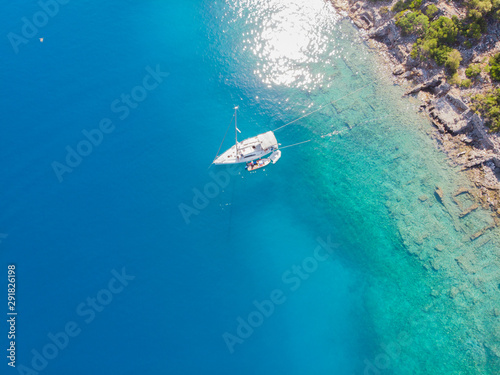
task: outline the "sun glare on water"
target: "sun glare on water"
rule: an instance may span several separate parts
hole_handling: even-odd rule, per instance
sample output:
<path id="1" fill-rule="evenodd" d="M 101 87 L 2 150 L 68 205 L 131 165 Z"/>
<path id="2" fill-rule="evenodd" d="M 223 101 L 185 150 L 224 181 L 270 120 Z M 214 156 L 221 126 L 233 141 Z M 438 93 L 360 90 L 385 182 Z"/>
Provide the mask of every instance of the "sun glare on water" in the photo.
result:
<path id="1" fill-rule="evenodd" d="M 338 15 L 333 11 L 330 4 L 324 0 L 242 0 L 233 5 L 240 19 L 245 20 L 247 26 L 243 35 L 244 49 L 252 52 L 258 59 L 254 72 L 267 86 L 278 85 L 284 85 L 311 89 L 325 80 L 320 69 L 314 69 L 317 64 L 324 64 L 325 58 L 333 51 L 328 51 L 330 45 L 331 31 L 338 19 Z"/>

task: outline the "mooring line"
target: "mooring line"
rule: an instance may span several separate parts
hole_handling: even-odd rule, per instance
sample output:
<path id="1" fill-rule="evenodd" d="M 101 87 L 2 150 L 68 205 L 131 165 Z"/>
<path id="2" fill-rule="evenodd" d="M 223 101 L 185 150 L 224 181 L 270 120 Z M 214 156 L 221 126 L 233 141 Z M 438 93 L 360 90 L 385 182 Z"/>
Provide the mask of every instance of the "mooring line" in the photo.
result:
<path id="1" fill-rule="evenodd" d="M 272 131 L 274 131 L 275 132 L 302 119 L 309 116 L 314 113 L 317 112 L 326 106 L 334 103 L 345 98 L 354 94 L 368 86 L 372 84 L 374 82 L 371 82 L 366 85 L 340 98 L 333 101 L 329 101 L 329 102 L 321 106 L 315 110 L 296 119 Z"/>

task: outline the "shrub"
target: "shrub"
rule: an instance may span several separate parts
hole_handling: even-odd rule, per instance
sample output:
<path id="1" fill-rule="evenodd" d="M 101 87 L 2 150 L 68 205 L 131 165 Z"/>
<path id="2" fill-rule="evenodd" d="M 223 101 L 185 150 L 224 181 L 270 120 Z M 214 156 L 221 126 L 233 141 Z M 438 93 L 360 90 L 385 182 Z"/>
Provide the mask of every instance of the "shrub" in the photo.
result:
<path id="1" fill-rule="evenodd" d="M 423 0 L 398 0 L 394 5 L 391 10 L 394 12 L 401 12 L 410 9 L 414 10 L 419 9 L 421 5 Z"/>
<path id="2" fill-rule="evenodd" d="M 445 64 L 448 58 L 448 55 L 453 49 L 445 45 L 440 45 L 438 39 L 418 39 L 414 45 L 411 53 L 411 57 L 415 58 L 419 57 L 422 61 L 428 56 L 435 60 L 439 66 Z"/>
<path id="3" fill-rule="evenodd" d="M 425 14 L 430 18 L 431 18 L 437 13 L 439 9 L 433 4 L 430 4 L 425 11 Z"/>
<path id="4" fill-rule="evenodd" d="M 427 31 L 429 25 L 429 21 L 428 17 L 424 15 L 419 12 L 407 12 L 404 14 L 399 14 L 396 18 L 396 25 L 401 28 L 402 32 L 406 35 L 411 34 L 424 35 Z"/>
<path id="5" fill-rule="evenodd" d="M 483 16 L 482 15 L 478 10 L 474 9 L 470 9 L 467 13 L 467 18 L 468 18 L 474 21 L 475 20 L 479 19 Z"/>
<path id="6" fill-rule="evenodd" d="M 469 13 L 470 14 L 472 9 L 473 10 L 477 12 L 474 13 L 478 13 L 481 15 L 485 15 L 491 11 L 493 7 L 492 1 L 490 0 L 469 0 L 467 5 L 470 10 Z"/>
<path id="7" fill-rule="evenodd" d="M 391 10 L 394 12 L 401 12 L 411 8 L 412 9 L 418 9 L 416 8 L 415 7 L 415 1 L 417 0 L 398 0 L 398 2 L 397 3 L 393 5 Z M 420 4 L 422 3 L 420 0 Z"/>
<path id="8" fill-rule="evenodd" d="M 465 71 L 465 75 L 470 78 L 474 78 L 478 76 L 481 72 L 481 69 L 480 64 L 470 64 L 468 68 Z"/>
<path id="9" fill-rule="evenodd" d="M 400 12 L 405 10 L 409 8 L 409 3 L 407 4 L 406 2 L 402 0 L 398 0 L 394 5 L 391 10 L 394 12 Z"/>
<path id="10" fill-rule="evenodd" d="M 422 50 L 432 58 L 440 65 L 445 64 L 448 59 L 448 55 L 452 50 L 451 48 L 445 45 L 440 45 L 437 39 L 429 39 L 424 42 L 422 46 Z"/>
<path id="11" fill-rule="evenodd" d="M 455 72 L 458 68 L 462 59 L 461 55 L 459 51 L 455 49 L 454 49 L 448 53 L 446 58 L 445 65 L 450 71 Z"/>
<path id="12" fill-rule="evenodd" d="M 500 53 L 497 53 L 497 54 L 491 57 L 489 62 L 490 72 L 489 72 L 493 80 L 500 81 Z"/>
<path id="13" fill-rule="evenodd" d="M 485 95 L 478 94 L 472 97 L 472 103 L 471 108 L 475 111 L 481 113 L 487 120 L 487 124 L 492 131 L 500 131 L 500 89 L 496 89 L 491 91 Z"/>
<path id="14" fill-rule="evenodd" d="M 447 77 L 447 82 L 451 85 L 459 85 L 461 82 L 460 77 L 459 79 L 458 73 L 455 73 L 451 76 Z"/>
<path id="15" fill-rule="evenodd" d="M 380 8 L 379 13 L 380 15 L 384 15 L 388 13 L 389 12 L 389 8 L 386 6 L 384 6 Z"/>
<path id="16" fill-rule="evenodd" d="M 482 34 L 480 25 L 476 22 L 473 22 L 467 26 L 464 32 L 465 36 L 467 36 L 471 38 L 478 39 L 480 38 Z"/>
<path id="17" fill-rule="evenodd" d="M 467 88 L 471 87 L 472 83 L 473 82 L 469 79 L 465 79 L 461 81 L 460 86 L 464 88 Z"/>
<path id="18" fill-rule="evenodd" d="M 444 43 L 451 44 L 455 42 L 458 34 L 458 27 L 456 23 L 451 19 L 442 15 L 441 17 L 430 24 L 429 32 L 428 34 L 429 38 L 437 38 L 439 42 Z"/>
<path id="19" fill-rule="evenodd" d="M 422 4 L 422 1 L 424 0 L 413 0 L 410 4 L 410 9 L 415 10 L 420 8 Z"/>
<path id="20" fill-rule="evenodd" d="M 483 18 L 490 15 L 494 18 L 500 19 L 500 0 L 467 0 L 467 10 L 468 8 L 467 16 L 471 21 L 479 23 L 481 27 L 482 33 L 486 32 L 486 22 Z"/>
<path id="21" fill-rule="evenodd" d="M 450 45 L 456 42 L 457 37 L 460 25 L 460 20 L 456 17 L 450 18 L 443 16 L 432 22 L 427 26 L 423 19 L 416 16 L 409 16 L 409 12 L 397 19 L 404 32 L 417 32 L 424 37 L 419 38 L 412 48 L 411 57 L 415 58 L 419 57 L 422 61 L 425 57 L 431 57 L 440 65 L 445 64 L 452 72 L 457 69 L 462 59 L 459 52 L 451 48 Z M 416 15 L 420 12 L 414 12 Z"/>

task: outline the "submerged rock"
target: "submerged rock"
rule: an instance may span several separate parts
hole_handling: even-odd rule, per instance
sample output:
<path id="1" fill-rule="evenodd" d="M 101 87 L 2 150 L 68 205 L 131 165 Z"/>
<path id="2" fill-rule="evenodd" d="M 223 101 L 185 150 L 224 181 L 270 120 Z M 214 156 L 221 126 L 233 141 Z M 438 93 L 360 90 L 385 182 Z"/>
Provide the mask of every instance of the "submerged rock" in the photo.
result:
<path id="1" fill-rule="evenodd" d="M 438 201 L 442 204 L 443 204 L 444 193 L 440 187 L 436 186 L 435 193 L 435 195 Z"/>
<path id="2" fill-rule="evenodd" d="M 479 205 L 476 203 L 475 203 L 471 205 L 471 206 L 460 213 L 459 216 L 461 218 L 465 217 L 467 215 L 478 208 L 479 208 Z"/>
<path id="3" fill-rule="evenodd" d="M 436 269 L 436 271 L 440 269 L 441 267 L 439 263 L 435 258 L 433 262 L 432 261 L 432 266 L 435 271 Z"/>
<path id="4" fill-rule="evenodd" d="M 460 291 L 457 287 L 452 287 L 450 290 L 450 296 L 453 300 L 455 298 Z"/>

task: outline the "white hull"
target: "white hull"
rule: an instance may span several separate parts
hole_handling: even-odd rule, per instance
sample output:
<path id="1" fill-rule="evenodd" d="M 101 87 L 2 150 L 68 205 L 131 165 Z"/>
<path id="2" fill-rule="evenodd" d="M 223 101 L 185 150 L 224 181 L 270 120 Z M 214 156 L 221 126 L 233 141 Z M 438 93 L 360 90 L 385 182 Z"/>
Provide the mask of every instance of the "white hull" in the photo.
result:
<path id="1" fill-rule="evenodd" d="M 278 149 L 278 144 L 273 132 L 271 131 L 249 138 L 237 143 L 214 160 L 214 164 L 222 165 L 223 164 L 229 164 L 246 163 L 262 157 Z"/>

